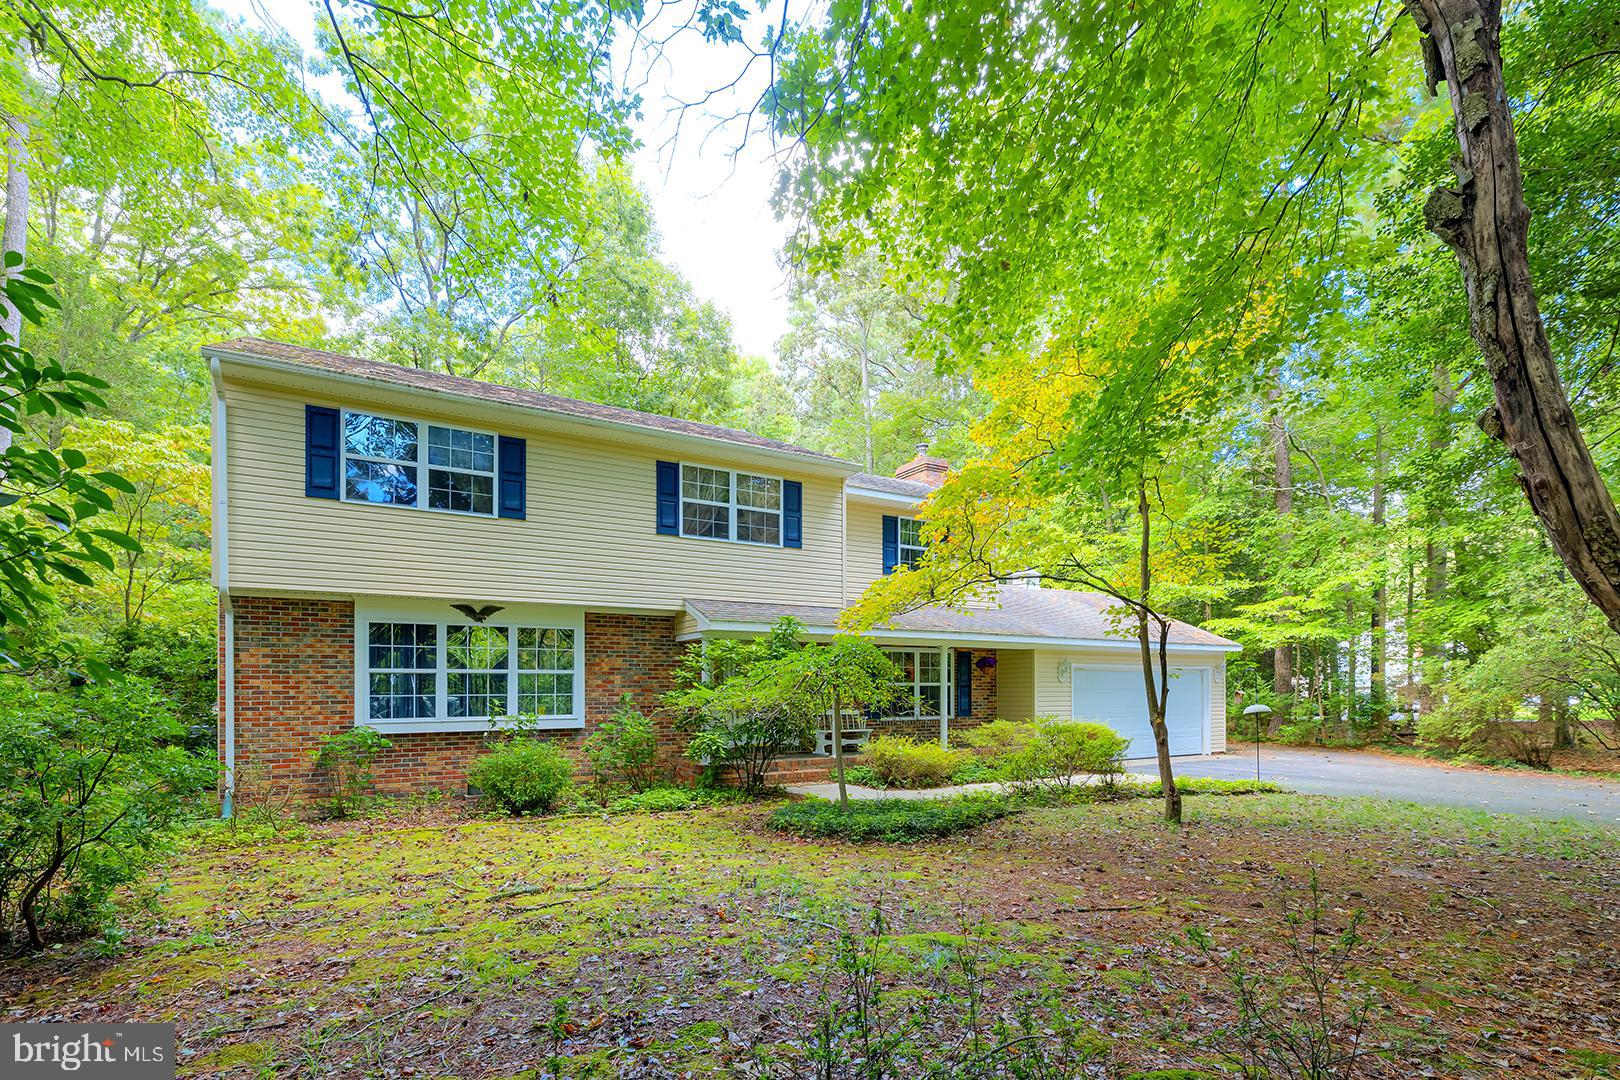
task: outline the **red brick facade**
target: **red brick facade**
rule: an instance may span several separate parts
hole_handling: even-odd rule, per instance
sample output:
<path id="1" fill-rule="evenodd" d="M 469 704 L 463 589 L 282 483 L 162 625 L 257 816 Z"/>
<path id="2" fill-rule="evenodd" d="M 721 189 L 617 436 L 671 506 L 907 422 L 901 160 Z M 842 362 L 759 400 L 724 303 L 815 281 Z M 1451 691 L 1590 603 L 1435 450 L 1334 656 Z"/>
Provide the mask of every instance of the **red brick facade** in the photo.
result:
<path id="1" fill-rule="evenodd" d="M 673 670 L 683 656 L 688 646 L 675 640 L 674 617 L 587 613 L 585 619 L 585 671 L 586 731 L 592 730 L 617 710 L 622 694 L 630 694 L 636 707 L 654 720 L 657 729 L 661 763 L 673 774 L 679 767 L 686 739 L 675 729 L 672 718 L 661 702 L 662 695 L 673 688 Z"/>
<path id="2" fill-rule="evenodd" d="M 353 727 L 355 706 L 354 604 L 344 600 L 238 597 L 234 599 L 237 791 L 244 806 L 263 801 L 301 803 L 325 794 L 328 779 L 313 765 L 322 737 Z M 689 780 L 698 769 L 680 756 L 686 740 L 660 702 L 662 694 L 673 687 L 672 674 L 688 646 L 675 641 L 673 617 L 586 613 L 584 629 L 585 727 L 580 731 L 557 732 L 554 737 L 585 766 L 578 750 L 584 738 L 612 714 L 625 694 L 658 724 L 661 761 L 671 774 Z M 467 765 L 500 734 L 480 731 L 389 734 L 392 746 L 373 768 L 377 787 L 386 792 L 465 791 Z M 953 730 L 996 717 L 997 685 L 995 664 L 980 666 L 994 651 L 974 652 L 972 719 L 952 720 Z M 938 737 L 939 721 L 888 721 L 875 724 L 875 729 L 929 738 Z"/>
<path id="3" fill-rule="evenodd" d="M 325 794 L 328 781 L 314 766 L 313 757 L 323 737 L 353 727 L 355 702 L 354 606 L 351 601 L 241 597 L 234 598 L 236 653 L 236 779 L 241 801 L 304 802 Z M 587 613 L 585 620 L 585 728 L 581 731 L 558 732 L 554 737 L 576 757 L 584 737 L 614 712 L 623 693 L 629 693 L 639 708 L 658 719 L 661 748 L 672 767 L 680 754 L 680 740 L 660 706 L 659 696 L 672 686 L 671 673 L 685 647 L 674 641 L 673 618 Z M 500 734 L 479 731 L 389 734 L 392 746 L 373 768 L 377 789 L 389 792 L 464 791 L 467 764 Z"/>

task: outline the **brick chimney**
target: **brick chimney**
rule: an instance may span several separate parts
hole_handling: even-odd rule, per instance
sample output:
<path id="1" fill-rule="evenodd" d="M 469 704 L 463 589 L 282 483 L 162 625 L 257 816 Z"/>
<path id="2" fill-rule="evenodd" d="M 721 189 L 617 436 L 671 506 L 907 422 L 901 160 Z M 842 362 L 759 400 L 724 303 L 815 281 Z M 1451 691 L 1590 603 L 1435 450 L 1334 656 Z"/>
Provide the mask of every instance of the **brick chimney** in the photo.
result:
<path id="1" fill-rule="evenodd" d="M 943 483 L 950 466 L 948 461 L 928 454 L 929 444 L 925 442 L 917 444 L 915 457 L 898 468 L 895 475 L 900 479 L 917 481 L 926 484 L 930 487 L 937 488 Z"/>

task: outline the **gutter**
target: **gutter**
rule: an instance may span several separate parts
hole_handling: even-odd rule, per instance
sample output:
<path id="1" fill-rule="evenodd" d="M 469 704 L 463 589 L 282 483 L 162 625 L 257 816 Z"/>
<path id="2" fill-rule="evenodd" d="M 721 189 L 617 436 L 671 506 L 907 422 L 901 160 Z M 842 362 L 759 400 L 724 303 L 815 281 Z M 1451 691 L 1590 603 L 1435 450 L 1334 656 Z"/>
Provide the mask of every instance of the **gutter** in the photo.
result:
<path id="1" fill-rule="evenodd" d="M 222 729 L 224 778 L 221 796 L 221 817 L 227 819 L 233 817 L 236 756 L 235 691 L 235 630 L 234 609 L 228 583 L 228 566 L 227 415 L 219 358 L 210 356 L 212 418 L 211 453 L 212 578 L 218 591 L 222 613 L 223 693 L 218 721 Z"/>
<path id="2" fill-rule="evenodd" d="M 1140 646 L 1135 640 L 1066 638 L 1034 635 L 1000 635 L 958 630 L 934 630 L 919 628 L 889 627 L 869 629 L 858 636 L 879 642 L 904 643 L 940 643 L 990 647 L 1024 646 L 1051 649 L 1095 649 L 1135 652 Z M 700 639 L 704 634 L 729 635 L 770 633 L 773 623 L 715 620 L 704 617 L 688 606 L 687 611 L 698 625 L 697 629 L 678 636 L 678 640 Z M 1235 643 L 1186 643 L 1168 642 L 1168 652 L 1216 654 L 1242 652 L 1242 646 Z M 828 637 L 837 633 L 836 627 L 806 625 L 807 634 Z"/>

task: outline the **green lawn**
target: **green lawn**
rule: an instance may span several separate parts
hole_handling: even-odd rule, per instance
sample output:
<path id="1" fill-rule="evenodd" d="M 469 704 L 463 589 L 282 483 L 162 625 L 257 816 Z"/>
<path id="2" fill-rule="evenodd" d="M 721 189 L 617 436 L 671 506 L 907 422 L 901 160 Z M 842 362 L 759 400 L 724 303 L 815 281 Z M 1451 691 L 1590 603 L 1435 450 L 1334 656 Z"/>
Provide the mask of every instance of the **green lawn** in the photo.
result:
<path id="1" fill-rule="evenodd" d="M 1367 909 L 1367 952 L 1347 988 L 1375 999 L 1362 1076 L 1620 1076 L 1614 1001 L 1620 1000 L 1616 915 L 1619 834 L 1577 826 L 1384 803 L 1274 795 L 1188 800 L 1186 829 L 1163 827 L 1150 800 L 1027 811 L 950 840 L 897 846 L 801 841 L 766 830 L 767 805 L 685 813 L 507 822 L 437 816 L 317 827 L 301 840 L 235 848 L 201 845 L 162 874 L 157 915 L 132 904 L 122 940 L 13 964 L 0 978 L 12 1019 L 175 1019 L 181 1025 L 184 1074 L 255 1076 L 811 1075 L 816 1029 L 864 970 L 887 1029 L 902 1046 L 967 1047 L 976 1010 L 987 1047 L 996 1018 L 1090 1061 L 1091 1075 L 1124 1076 L 1177 1067 L 1217 1075 L 1234 1012 L 1218 951 L 1241 945 L 1255 950 L 1250 968 L 1270 984 L 1285 973 L 1287 919 L 1317 867 L 1330 929 Z M 1187 942 L 1195 926 L 1214 935 L 1215 963 Z"/>

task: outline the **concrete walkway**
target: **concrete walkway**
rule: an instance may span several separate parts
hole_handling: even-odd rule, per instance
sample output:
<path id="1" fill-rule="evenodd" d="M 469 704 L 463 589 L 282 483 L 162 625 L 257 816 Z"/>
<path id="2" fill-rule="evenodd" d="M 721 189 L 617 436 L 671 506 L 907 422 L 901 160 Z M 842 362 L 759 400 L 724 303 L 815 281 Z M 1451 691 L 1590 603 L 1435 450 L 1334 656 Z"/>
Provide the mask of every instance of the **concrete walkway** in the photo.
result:
<path id="1" fill-rule="evenodd" d="M 1260 759 L 1260 777 L 1306 794 L 1376 797 L 1481 810 L 1620 825 L 1620 784 L 1545 773 L 1454 767 L 1418 759 L 1405 759 L 1367 752 L 1262 747 Z M 1238 750 L 1225 754 L 1176 759 L 1176 775 L 1251 780 L 1256 774 L 1254 753 Z M 884 790 L 849 785 L 851 798 L 937 798 L 972 792 L 1001 790 L 1001 784 L 974 784 L 922 791 Z M 789 785 L 790 792 L 836 799 L 837 783 Z M 1145 780 L 1156 779 L 1156 767 L 1151 760 L 1126 762 L 1128 772 Z"/>

